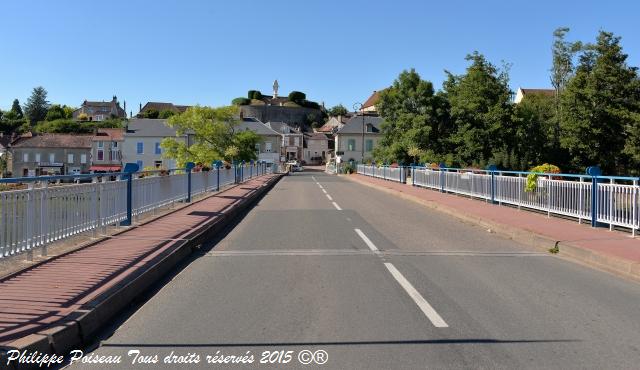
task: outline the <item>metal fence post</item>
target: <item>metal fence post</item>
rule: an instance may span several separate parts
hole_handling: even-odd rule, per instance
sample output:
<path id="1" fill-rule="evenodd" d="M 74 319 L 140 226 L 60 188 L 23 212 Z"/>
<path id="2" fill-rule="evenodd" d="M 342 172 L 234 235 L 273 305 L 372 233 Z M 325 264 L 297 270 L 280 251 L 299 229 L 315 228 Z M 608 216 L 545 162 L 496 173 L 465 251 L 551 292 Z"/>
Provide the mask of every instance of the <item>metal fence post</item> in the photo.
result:
<path id="1" fill-rule="evenodd" d="M 632 237 L 635 237 L 637 221 L 637 214 L 636 216 L 637 208 L 636 204 L 637 202 L 638 184 L 638 180 L 633 180 L 633 190 L 632 211 Z"/>
<path id="2" fill-rule="evenodd" d="M 592 177 L 592 181 L 591 204 L 591 227 L 597 227 L 598 223 L 597 221 L 598 211 L 598 191 L 597 187 L 598 181 L 598 176 L 601 175 L 601 169 L 597 166 L 588 167 L 586 172 Z"/>
<path id="3" fill-rule="evenodd" d="M 488 166 L 487 170 L 489 170 L 491 174 L 490 192 L 491 200 L 491 204 L 496 204 L 495 197 L 496 190 L 495 173 L 496 169 L 497 171 L 497 166 L 493 165 L 489 165 L 491 166 Z"/>
<path id="4" fill-rule="evenodd" d="M 445 192 L 445 188 L 446 174 L 447 169 L 445 168 L 440 168 L 439 175 L 440 173 L 440 190 L 443 194 Z"/>
<path id="5" fill-rule="evenodd" d="M 190 203 L 191 201 L 192 187 L 192 170 L 195 166 L 196 165 L 192 162 L 187 162 L 185 166 L 185 169 L 187 173 L 187 194 L 186 203 Z"/>
<path id="6" fill-rule="evenodd" d="M 126 163 L 123 172 L 125 173 L 127 184 L 127 194 L 126 201 L 127 205 L 126 220 L 121 221 L 120 224 L 122 226 L 130 226 L 132 223 L 132 192 L 133 174 L 139 170 L 139 167 L 137 163 Z"/>

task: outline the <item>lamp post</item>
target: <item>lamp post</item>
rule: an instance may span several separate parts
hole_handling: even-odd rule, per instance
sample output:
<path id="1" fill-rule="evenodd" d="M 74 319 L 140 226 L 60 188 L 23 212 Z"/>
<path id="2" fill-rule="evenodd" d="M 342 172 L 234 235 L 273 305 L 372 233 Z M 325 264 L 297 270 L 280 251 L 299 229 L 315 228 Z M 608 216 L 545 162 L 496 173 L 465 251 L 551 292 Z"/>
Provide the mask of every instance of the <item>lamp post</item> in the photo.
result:
<path id="1" fill-rule="evenodd" d="M 364 163 L 364 152 L 365 146 L 364 148 L 365 134 L 365 120 L 363 108 L 363 104 L 358 102 L 355 102 L 353 106 L 354 109 L 357 113 L 357 111 L 361 111 L 362 119 L 362 131 L 361 146 L 362 144 L 361 151 L 361 163 Z"/>

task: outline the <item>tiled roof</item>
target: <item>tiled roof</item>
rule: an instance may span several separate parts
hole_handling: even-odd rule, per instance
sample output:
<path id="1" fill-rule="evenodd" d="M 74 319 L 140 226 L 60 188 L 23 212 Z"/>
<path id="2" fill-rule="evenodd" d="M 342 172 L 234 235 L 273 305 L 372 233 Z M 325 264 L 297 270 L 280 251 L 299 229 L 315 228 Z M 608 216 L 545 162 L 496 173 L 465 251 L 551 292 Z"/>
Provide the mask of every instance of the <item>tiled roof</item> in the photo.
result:
<path id="1" fill-rule="evenodd" d="M 168 126 L 167 123 L 167 119 L 150 119 L 137 118 L 129 120 L 125 136 L 144 137 L 172 137 L 176 135 L 176 129 Z"/>
<path id="2" fill-rule="evenodd" d="M 376 105 L 378 101 L 380 96 L 379 91 L 374 91 L 370 97 L 366 100 L 362 107 L 363 109 L 366 108 L 374 106 Z"/>
<path id="3" fill-rule="evenodd" d="M 152 109 L 161 112 L 165 110 L 169 110 L 174 112 L 181 113 L 191 106 L 183 105 L 174 105 L 173 103 L 157 102 L 147 102 L 142 108 L 140 112 L 145 112 Z"/>
<path id="4" fill-rule="evenodd" d="M 363 115 L 353 117 L 340 129 L 336 133 L 336 135 L 343 134 L 357 134 L 362 133 Z M 372 125 L 373 132 L 365 132 L 370 134 L 373 133 L 380 133 L 381 128 L 382 118 L 378 116 L 368 115 L 364 115 L 364 125 Z"/>
<path id="5" fill-rule="evenodd" d="M 21 137 L 12 144 L 12 147 L 17 148 L 91 148 L 91 144 L 93 135 L 61 134 L 38 134 L 31 137 Z"/>
<path id="6" fill-rule="evenodd" d="M 555 90 L 553 89 L 528 89 L 521 88 L 523 95 L 540 94 L 550 96 L 554 96 L 555 94 Z"/>
<path id="7" fill-rule="evenodd" d="M 103 141 L 106 139 L 113 141 L 122 141 L 124 137 L 124 129 L 116 128 L 102 128 L 97 130 L 97 132 L 92 141 Z"/>

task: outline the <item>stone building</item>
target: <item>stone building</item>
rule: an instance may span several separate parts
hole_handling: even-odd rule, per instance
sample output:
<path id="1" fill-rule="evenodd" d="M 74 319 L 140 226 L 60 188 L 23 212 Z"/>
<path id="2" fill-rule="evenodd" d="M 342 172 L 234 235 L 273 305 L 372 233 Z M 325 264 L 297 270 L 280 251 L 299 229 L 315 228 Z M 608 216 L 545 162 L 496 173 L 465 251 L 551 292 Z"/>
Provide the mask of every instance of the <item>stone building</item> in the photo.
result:
<path id="1" fill-rule="evenodd" d="M 111 101 L 107 102 L 89 101 L 85 100 L 82 104 L 81 107 L 75 110 L 72 115 L 74 120 L 79 120 L 82 114 L 87 115 L 87 120 L 92 121 L 100 121 L 112 118 L 126 118 L 126 101 L 124 104 L 124 108 L 120 107 L 117 97 L 114 95 Z"/>
<path id="2" fill-rule="evenodd" d="M 88 173 L 91 162 L 91 151 L 93 135 L 61 134 L 39 134 L 31 136 L 27 135 L 19 138 L 11 144 L 12 164 L 12 172 L 14 177 L 27 176 L 62 175 Z"/>

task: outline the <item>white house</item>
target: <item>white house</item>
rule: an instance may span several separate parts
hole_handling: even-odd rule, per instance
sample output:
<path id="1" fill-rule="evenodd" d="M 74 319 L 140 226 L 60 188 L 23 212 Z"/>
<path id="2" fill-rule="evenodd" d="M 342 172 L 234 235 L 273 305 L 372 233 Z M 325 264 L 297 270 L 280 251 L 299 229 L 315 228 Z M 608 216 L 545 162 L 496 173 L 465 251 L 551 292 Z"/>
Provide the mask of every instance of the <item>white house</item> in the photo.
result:
<path id="1" fill-rule="evenodd" d="M 176 168 L 176 162 L 172 159 L 162 158 L 163 151 L 160 145 L 164 138 L 171 137 L 191 145 L 190 136 L 186 134 L 176 138 L 176 129 L 168 126 L 166 119 L 131 119 L 124 134 L 124 141 L 122 147 L 122 163 L 137 163 L 140 169 L 152 167 L 154 168 L 171 169 Z"/>
<path id="2" fill-rule="evenodd" d="M 237 132 L 249 130 L 254 132 L 261 137 L 261 142 L 256 145 L 256 151 L 258 156 L 258 160 L 264 161 L 268 163 L 278 164 L 280 161 L 280 150 L 282 143 L 282 135 L 263 123 L 258 119 L 250 117 L 244 117 L 235 129 Z"/>
<path id="3" fill-rule="evenodd" d="M 373 154 L 373 150 L 382 136 L 381 129 L 382 118 L 378 116 L 366 115 L 353 116 L 334 136 L 335 140 L 335 155 L 341 157 L 342 161 L 352 161 L 362 162 L 363 145 L 364 143 L 364 160 L 372 159 Z M 363 131 L 364 133 L 364 141 L 363 138 Z"/>

